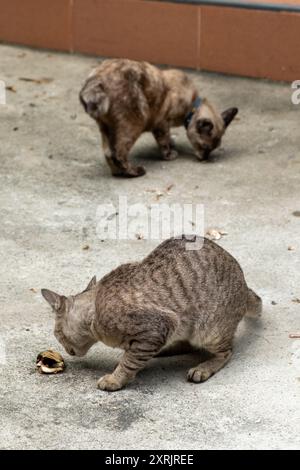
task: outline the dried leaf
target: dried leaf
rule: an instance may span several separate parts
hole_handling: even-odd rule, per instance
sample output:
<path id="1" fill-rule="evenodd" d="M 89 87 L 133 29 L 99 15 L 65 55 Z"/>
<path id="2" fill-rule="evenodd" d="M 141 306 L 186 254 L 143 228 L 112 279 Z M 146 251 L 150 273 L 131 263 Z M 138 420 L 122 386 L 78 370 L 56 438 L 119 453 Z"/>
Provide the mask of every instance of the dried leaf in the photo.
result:
<path id="1" fill-rule="evenodd" d="M 300 299 L 299 298 L 295 298 L 291 300 L 293 301 L 291 302 L 298 303 L 300 304 Z"/>
<path id="2" fill-rule="evenodd" d="M 206 233 L 205 235 L 208 239 L 213 240 L 218 240 L 222 238 L 224 236 L 228 234 L 226 231 L 218 229 L 209 229 Z"/>
<path id="3" fill-rule="evenodd" d="M 6 86 L 6 88 L 5 86 L 6 90 L 14 93 L 17 93 L 17 91 L 15 87 L 13 86 Z"/>
<path id="4" fill-rule="evenodd" d="M 174 184 L 170 184 L 166 189 L 167 193 L 168 192 L 174 187 Z"/>
<path id="5" fill-rule="evenodd" d="M 135 235 L 137 239 L 137 240 L 141 240 L 144 239 L 144 235 L 139 233 Z"/>
<path id="6" fill-rule="evenodd" d="M 107 216 L 106 220 L 110 220 L 109 221 L 113 219 L 114 218 L 120 214 L 117 212 L 115 212 Z"/>
<path id="7" fill-rule="evenodd" d="M 26 77 L 21 77 L 18 79 L 25 82 L 29 82 L 37 84 L 47 84 L 52 82 L 55 80 L 52 78 L 48 78 L 46 77 L 38 79 Z"/>
<path id="8" fill-rule="evenodd" d="M 90 246 L 88 245 L 86 245 L 81 248 L 86 251 L 90 249 Z"/>
<path id="9" fill-rule="evenodd" d="M 155 193 L 157 190 L 153 189 L 146 189 L 145 192 Z"/>
<path id="10" fill-rule="evenodd" d="M 158 200 L 165 194 L 163 192 L 159 191 L 157 191 L 156 194 L 156 200 Z"/>
<path id="11" fill-rule="evenodd" d="M 174 184 L 170 184 L 167 188 L 163 190 L 153 189 L 146 189 L 145 192 L 155 193 L 155 199 L 158 200 L 163 196 L 168 195 L 171 190 L 174 186 Z"/>

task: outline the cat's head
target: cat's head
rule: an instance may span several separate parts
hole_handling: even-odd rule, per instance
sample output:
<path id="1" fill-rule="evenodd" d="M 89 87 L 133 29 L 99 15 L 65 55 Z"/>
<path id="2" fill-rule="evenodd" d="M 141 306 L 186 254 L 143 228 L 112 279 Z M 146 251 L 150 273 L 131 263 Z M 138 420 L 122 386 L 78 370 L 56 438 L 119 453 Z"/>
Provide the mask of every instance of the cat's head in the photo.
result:
<path id="1" fill-rule="evenodd" d="M 208 101 L 204 99 L 199 107 L 195 111 L 187 125 L 187 135 L 196 152 L 197 156 L 199 160 L 205 160 L 213 150 L 220 146 L 222 138 L 227 128 L 238 112 L 238 108 L 229 108 L 220 114 L 215 109 Z"/>
<path id="2" fill-rule="evenodd" d="M 96 341 L 91 332 L 91 320 L 93 317 L 95 309 L 95 297 L 96 277 L 93 277 L 85 290 L 78 295 L 65 297 L 47 289 L 42 289 L 41 292 L 46 301 L 49 303 L 55 313 L 55 326 L 54 333 L 56 338 L 64 347 L 68 354 L 72 355 L 81 356 L 85 355 L 90 348 Z"/>

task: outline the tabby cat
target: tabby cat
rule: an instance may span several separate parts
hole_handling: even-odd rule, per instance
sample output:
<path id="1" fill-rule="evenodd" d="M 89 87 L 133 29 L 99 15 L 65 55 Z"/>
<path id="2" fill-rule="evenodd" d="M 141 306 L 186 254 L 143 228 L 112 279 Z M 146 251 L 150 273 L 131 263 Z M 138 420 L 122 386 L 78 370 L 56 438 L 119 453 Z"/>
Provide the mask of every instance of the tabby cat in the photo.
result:
<path id="1" fill-rule="evenodd" d="M 187 375 L 189 380 L 196 383 L 205 381 L 224 366 L 231 358 L 233 337 L 239 322 L 246 315 L 256 316 L 260 313 L 262 306 L 261 300 L 246 284 L 243 273 L 237 261 L 227 252 L 215 243 L 207 239 L 194 236 L 182 236 L 182 238 L 172 238 L 162 243 L 142 261 L 122 265 L 105 276 L 97 283 L 95 276 L 84 291 L 74 296 L 65 296 L 43 289 L 42 294 L 56 312 L 55 335 L 70 355 L 84 356 L 96 341 L 101 341 L 106 345 L 123 349 L 124 353 L 118 365 L 113 372 L 100 378 L 97 386 L 102 390 L 114 391 L 120 389 L 133 380 L 138 372 L 155 356 L 171 353 L 184 343 L 194 348 L 203 348 L 213 354 L 208 360 L 190 369 Z"/>

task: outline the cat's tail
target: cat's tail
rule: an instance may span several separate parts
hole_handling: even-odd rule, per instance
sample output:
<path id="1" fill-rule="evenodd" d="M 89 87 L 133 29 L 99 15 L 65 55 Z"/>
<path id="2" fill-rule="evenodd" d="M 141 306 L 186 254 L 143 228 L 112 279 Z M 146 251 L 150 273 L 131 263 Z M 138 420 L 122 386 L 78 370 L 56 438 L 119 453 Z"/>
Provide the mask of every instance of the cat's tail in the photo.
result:
<path id="1" fill-rule="evenodd" d="M 248 289 L 248 296 L 247 309 L 246 316 L 249 317 L 259 317 L 262 312 L 262 300 L 252 289 Z"/>

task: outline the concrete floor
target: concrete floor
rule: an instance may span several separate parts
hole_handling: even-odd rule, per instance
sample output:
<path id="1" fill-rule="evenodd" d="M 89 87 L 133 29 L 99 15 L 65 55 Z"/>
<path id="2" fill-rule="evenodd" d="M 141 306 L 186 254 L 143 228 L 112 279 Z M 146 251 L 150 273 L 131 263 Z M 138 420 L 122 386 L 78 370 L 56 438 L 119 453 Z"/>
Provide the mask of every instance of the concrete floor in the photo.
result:
<path id="1" fill-rule="evenodd" d="M 0 232 L 1 293 L 0 370 L 0 449 L 95 449 L 210 449 L 214 448 L 251 449 L 300 448 L 300 339 L 290 339 L 289 334 L 300 330 L 300 304 L 294 300 L 300 297 L 300 218 L 292 214 L 300 209 L 299 106 L 292 105 L 290 85 L 192 72 L 201 94 L 209 96 L 219 107 L 236 106 L 240 108 L 239 118 L 232 125 L 211 163 L 200 163 L 191 154 L 182 129 L 175 131 L 181 156 L 174 162 L 162 162 L 151 135 L 144 135 L 135 146 L 133 158 L 142 162 L 148 170 L 146 177 L 130 180 L 113 179 L 101 153 L 99 136 L 95 124 L 85 115 L 78 102 L 78 89 L 97 59 L 36 51 L 2 45 L 0 49 L 1 79 L 15 91 L 7 91 L 7 106 L 1 105 Z M 83 358 L 69 358 L 53 336 L 53 316 L 38 291 L 44 286 L 68 295 L 82 290 L 92 274 L 100 277 L 122 262 L 140 259 L 158 243 L 148 240 L 102 241 L 96 235 L 97 207 L 104 202 L 116 202 L 119 194 L 128 196 L 129 203 L 154 203 L 157 196 L 149 190 L 163 190 L 173 184 L 170 194 L 161 196 L 160 202 L 201 203 L 205 205 L 205 227 L 220 227 L 229 233 L 219 242 L 241 262 L 249 285 L 263 297 L 264 311 L 261 321 L 243 321 L 237 334 L 233 359 L 225 368 L 203 385 L 186 383 L 186 371 L 198 361 L 193 355 L 153 360 L 128 389 L 112 394 L 96 390 L 96 380 L 115 366 L 119 352 L 98 344 Z M 54 348 L 64 353 L 68 366 L 64 374 L 50 377 L 36 374 L 35 359 L 40 350 Z M 54 79 L 41 83 L 22 81 L 20 77 Z"/>

